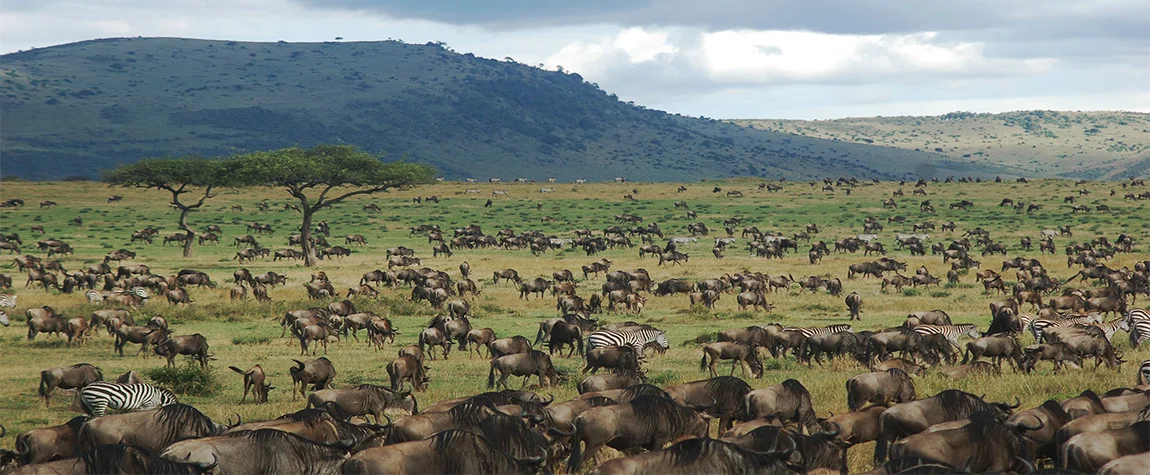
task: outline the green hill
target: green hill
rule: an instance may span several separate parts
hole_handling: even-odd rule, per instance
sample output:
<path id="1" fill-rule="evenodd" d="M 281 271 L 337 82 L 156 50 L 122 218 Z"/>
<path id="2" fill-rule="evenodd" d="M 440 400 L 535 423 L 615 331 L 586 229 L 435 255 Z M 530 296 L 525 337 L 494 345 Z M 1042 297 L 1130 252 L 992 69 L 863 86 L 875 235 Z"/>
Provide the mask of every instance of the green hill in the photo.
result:
<path id="1" fill-rule="evenodd" d="M 924 175 L 986 175 L 1012 172 L 983 163 L 941 159 L 935 154 L 750 129 L 725 122 L 673 115 L 623 102 L 578 76 L 457 53 L 435 44 L 414 45 L 397 42 L 323 43 L 253 43 L 163 38 L 95 40 L 5 55 L 0 60 L 0 146 L 3 174 L 35 179 L 98 175 L 99 170 L 145 157 L 193 154 L 216 156 L 254 150 L 322 143 L 350 143 L 397 160 L 401 158 L 434 164 L 448 178 L 516 177 L 603 180 L 622 175 L 634 180 L 692 180 L 704 177 L 741 176 L 804 178 L 847 175 L 889 178 Z"/>
<path id="2" fill-rule="evenodd" d="M 997 114 L 951 113 L 942 116 L 853 118 L 816 121 L 786 120 L 740 120 L 732 122 L 758 129 L 854 143 L 869 144 L 935 153 L 949 159 L 1001 164 L 1017 168 L 1030 175 L 1097 179 L 1120 178 L 1147 173 L 1150 169 L 1150 114 L 1129 112 L 1088 112 L 1020 111 Z"/>

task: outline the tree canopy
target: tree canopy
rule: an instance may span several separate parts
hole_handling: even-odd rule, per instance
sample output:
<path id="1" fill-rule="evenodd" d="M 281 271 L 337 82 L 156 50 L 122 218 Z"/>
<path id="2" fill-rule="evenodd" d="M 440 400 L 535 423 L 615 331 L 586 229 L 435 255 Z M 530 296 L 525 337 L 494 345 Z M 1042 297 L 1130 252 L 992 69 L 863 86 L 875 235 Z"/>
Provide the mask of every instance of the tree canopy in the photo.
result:
<path id="1" fill-rule="evenodd" d="M 284 187 L 291 196 L 299 200 L 303 217 L 300 229 L 305 265 L 314 265 L 316 255 L 312 238 L 312 217 L 316 211 L 333 205 L 353 196 L 371 194 L 395 187 L 432 183 L 436 170 L 426 165 L 404 162 L 384 163 L 377 157 L 352 146 L 344 145 L 320 145 L 309 149 L 291 148 L 242 154 L 228 160 L 228 167 L 233 185 Z"/>
<path id="2" fill-rule="evenodd" d="M 187 226 L 187 217 L 189 213 L 201 207 L 211 194 L 213 188 L 229 185 L 231 176 L 227 162 L 219 160 L 210 160 L 198 157 L 163 158 L 141 160 L 133 164 L 124 165 L 104 173 L 104 182 L 114 185 L 142 188 L 153 188 L 171 193 L 173 206 L 180 210 L 179 229 L 185 231 L 183 253 L 186 258 L 190 256 L 194 232 Z M 182 195 L 188 193 L 201 196 L 195 202 L 184 203 Z"/>

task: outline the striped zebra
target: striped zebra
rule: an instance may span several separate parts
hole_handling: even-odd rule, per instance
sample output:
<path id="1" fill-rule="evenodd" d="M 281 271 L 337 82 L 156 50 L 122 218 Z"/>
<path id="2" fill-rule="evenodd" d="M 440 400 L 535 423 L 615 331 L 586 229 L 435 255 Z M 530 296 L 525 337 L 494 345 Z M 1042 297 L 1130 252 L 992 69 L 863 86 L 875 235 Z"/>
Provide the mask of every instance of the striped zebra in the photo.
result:
<path id="1" fill-rule="evenodd" d="M 1043 333 L 1047 328 L 1054 328 L 1079 324 L 1083 325 L 1100 324 L 1102 320 L 1101 314 L 1085 315 L 1072 316 L 1062 319 L 1055 320 L 1047 319 L 1037 319 L 1032 321 L 1030 325 L 1030 330 L 1037 342 L 1044 342 Z"/>
<path id="2" fill-rule="evenodd" d="M 973 324 L 937 325 L 920 324 L 914 327 L 914 331 L 919 334 L 924 336 L 941 334 L 954 346 L 958 347 L 958 339 L 965 335 L 975 339 L 981 338 L 981 334 L 977 326 Z"/>
<path id="3" fill-rule="evenodd" d="M 1150 310 L 1144 309 L 1136 309 L 1129 311 L 1125 317 L 1125 320 L 1132 325 L 1137 321 L 1142 320 L 1150 320 Z"/>
<path id="4" fill-rule="evenodd" d="M 851 324 L 833 324 L 823 327 L 784 327 L 781 331 L 796 331 L 802 334 L 806 338 L 810 338 L 817 335 L 829 334 L 847 331 L 853 331 Z"/>
<path id="5" fill-rule="evenodd" d="M 1102 330 L 1107 340 L 1110 341 L 1117 330 L 1130 331 L 1130 326 L 1125 319 L 1118 319 L 1105 324 L 1095 323 L 1090 325 L 1097 327 Z"/>
<path id="6" fill-rule="evenodd" d="M 1137 385 L 1150 385 L 1150 360 L 1143 360 L 1139 367 L 1138 376 Z"/>
<path id="7" fill-rule="evenodd" d="M 651 328 L 645 328 L 637 330 L 617 331 L 603 330 L 592 332 L 588 337 L 587 349 L 614 346 L 628 346 L 634 349 L 639 358 L 643 358 L 643 349 L 650 344 L 656 344 L 661 351 L 670 348 L 670 346 L 664 331 Z"/>
<path id="8" fill-rule="evenodd" d="M 128 412 L 145 411 L 179 402 L 170 391 L 143 383 L 127 384 L 101 381 L 89 384 L 80 390 L 80 398 L 83 409 L 92 417 L 101 417 L 110 409 Z"/>
<path id="9" fill-rule="evenodd" d="M 0 310 L 0 325 L 7 326 L 11 325 L 10 324 L 9 318 L 5 311 Z"/>
<path id="10" fill-rule="evenodd" d="M 18 296 L 14 294 L 0 294 L 0 308 L 8 307 L 9 308 L 15 308 L 16 306 Z"/>
<path id="11" fill-rule="evenodd" d="M 1129 335 L 1131 346 L 1134 348 L 1139 348 L 1142 342 L 1150 341 L 1150 319 L 1140 319 L 1134 321 L 1129 330 Z"/>

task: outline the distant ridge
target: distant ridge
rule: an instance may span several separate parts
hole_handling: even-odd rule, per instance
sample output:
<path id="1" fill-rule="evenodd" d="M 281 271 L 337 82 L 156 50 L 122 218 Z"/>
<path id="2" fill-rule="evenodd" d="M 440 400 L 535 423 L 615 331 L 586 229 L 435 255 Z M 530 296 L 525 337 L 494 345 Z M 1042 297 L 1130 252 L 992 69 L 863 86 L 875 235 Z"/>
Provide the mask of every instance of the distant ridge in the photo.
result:
<path id="1" fill-rule="evenodd" d="M 4 55 L 0 60 L 0 155 L 0 173 L 34 179 L 98 176 L 100 170 L 147 157 L 193 154 L 215 156 L 297 145 L 349 143 L 391 159 L 403 158 L 436 165 L 446 177 L 512 177 L 604 180 L 623 175 L 632 180 L 686 181 L 707 177 L 748 176 L 799 179 L 839 176 L 890 178 L 928 176 L 1013 174 L 1010 168 L 908 150 L 750 129 L 725 122 L 673 115 L 625 103 L 575 74 L 546 71 L 515 63 L 455 53 L 438 44 L 415 45 L 392 41 L 343 43 L 258 43 L 167 38 L 132 38 L 95 40 Z"/>

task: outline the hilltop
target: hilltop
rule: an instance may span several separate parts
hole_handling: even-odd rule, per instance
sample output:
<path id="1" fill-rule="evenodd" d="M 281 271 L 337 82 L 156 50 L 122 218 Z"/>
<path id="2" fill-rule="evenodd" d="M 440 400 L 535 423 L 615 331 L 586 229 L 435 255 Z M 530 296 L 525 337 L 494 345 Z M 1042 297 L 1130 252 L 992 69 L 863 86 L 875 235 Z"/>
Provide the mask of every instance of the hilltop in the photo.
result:
<path id="1" fill-rule="evenodd" d="M 71 176 L 98 176 L 100 170 L 146 157 L 186 155 L 223 156 L 245 151 L 325 143 L 348 143 L 387 157 L 431 163 L 447 178 L 515 177 L 604 180 L 623 175 L 634 180 L 695 180 L 705 177 L 748 176 L 800 179 L 847 175 L 884 178 L 928 176 L 1012 174 L 1011 170 L 972 160 L 944 159 L 935 154 L 747 128 L 720 121 L 669 114 L 624 102 L 575 74 L 542 70 L 521 64 L 456 53 L 439 44 L 414 45 L 394 41 L 339 43 L 260 43 L 164 38 L 128 38 L 95 40 L 4 55 L 0 60 L 0 147 L 3 151 L 3 174 L 35 179 L 56 179 Z"/>
<path id="2" fill-rule="evenodd" d="M 933 153 L 951 159 L 1008 165 L 1034 176 L 1056 176 L 1072 178 L 1113 179 L 1150 172 L 1150 114 L 1129 112 L 1090 112 L 1020 111 L 1000 114 L 958 112 L 937 116 L 877 117 L 811 121 L 797 120 L 737 120 L 731 122 L 758 129 L 854 143 L 879 145 Z"/>

